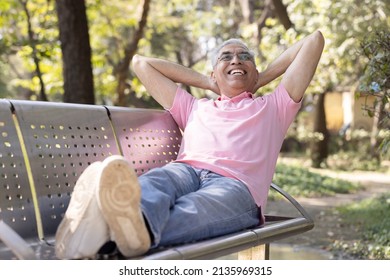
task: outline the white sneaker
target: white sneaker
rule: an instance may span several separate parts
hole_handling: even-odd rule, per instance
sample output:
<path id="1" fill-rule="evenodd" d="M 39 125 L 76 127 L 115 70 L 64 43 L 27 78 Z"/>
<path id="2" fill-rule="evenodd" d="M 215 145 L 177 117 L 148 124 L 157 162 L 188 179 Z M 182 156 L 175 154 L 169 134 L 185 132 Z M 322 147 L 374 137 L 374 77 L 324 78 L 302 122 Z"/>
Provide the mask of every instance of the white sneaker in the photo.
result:
<path id="1" fill-rule="evenodd" d="M 72 259 L 95 258 L 98 251 L 109 239 L 109 230 L 100 210 L 97 202 L 96 195 L 99 184 L 100 173 L 103 166 L 102 162 L 95 162 L 86 168 L 79 178 L 74 189 L 67 211 L 57 230 L 55 248 L 56 256 L 60 259 Z"/>
<path id="2" fill-rule="evenodd" d="M 149 250 L 151 244 L 149 233 L 146 227 L 144 219 L 140 209 L 141 192 L 137 176 L 125 158 L 121 156 L 112 156 L 103 161 L 103 167 L 101 173 L 98 196 L 98 202 L 101 208 L 101 211 L 109 227 L 111 240 L 114 240 L 120 252 L 126 257 L 131 257 L 143 254 Z"/>

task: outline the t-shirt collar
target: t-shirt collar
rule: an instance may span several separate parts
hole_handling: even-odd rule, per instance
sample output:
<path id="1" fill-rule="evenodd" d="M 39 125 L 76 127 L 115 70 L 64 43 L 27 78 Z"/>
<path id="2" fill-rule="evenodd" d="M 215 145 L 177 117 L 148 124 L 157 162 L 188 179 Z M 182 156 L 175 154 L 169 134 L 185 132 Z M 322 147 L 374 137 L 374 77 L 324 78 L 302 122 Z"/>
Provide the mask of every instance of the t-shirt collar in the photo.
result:
<path id="1" fill-rule="evenodd" d="M 238 102 L 244 99 L 248 98 L 253 99 L 253 94 L 250 92 L 245 91 L 245 92 L 242 93 L 238 95 L 231 98 L 230 98 L 226 96 L 222 95 L 215 101 L 225 101 Z"/>

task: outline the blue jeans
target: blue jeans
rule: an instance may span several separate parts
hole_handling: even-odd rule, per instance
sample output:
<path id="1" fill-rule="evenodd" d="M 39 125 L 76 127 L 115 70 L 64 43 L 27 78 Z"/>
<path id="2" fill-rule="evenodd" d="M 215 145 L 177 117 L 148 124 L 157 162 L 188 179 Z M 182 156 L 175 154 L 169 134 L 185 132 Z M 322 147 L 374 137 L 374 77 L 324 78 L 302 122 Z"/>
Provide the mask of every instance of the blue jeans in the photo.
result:
<path id="1" fill-rule="evenodd" d="M 225 177 L 207 170 L 194 168 L 189 165 L 181 163 L 170 163 L 163 167 L 153 169 L 139 177 L 142 192 L 141 201 L 141 208 L 152 235 L 152 247 L 177 244 L 200 240 L 230 233 L 258 225 L 260 221 L 260 211 L 245 184 L 238 180 Z"/>

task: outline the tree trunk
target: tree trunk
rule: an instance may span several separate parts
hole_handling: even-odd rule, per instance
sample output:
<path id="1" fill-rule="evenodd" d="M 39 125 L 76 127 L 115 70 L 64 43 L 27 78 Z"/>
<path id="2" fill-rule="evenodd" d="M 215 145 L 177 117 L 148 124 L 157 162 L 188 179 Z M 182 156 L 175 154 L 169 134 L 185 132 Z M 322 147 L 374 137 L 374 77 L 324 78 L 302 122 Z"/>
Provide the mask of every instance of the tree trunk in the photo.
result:
<path id="1" fill-rule="evenodd" d="M 48 100 L 46 95 L 45 86 L 43 79 L 42 74 L 40 67 L 40 60 L 38 56 L 38 52 L 36 46 L 36 36 L 33 30 L 31 22 L 31 17 L 29 11 L 27 7 L 27 0 L 25 1 L 19 0 L 19 2 L 22 6 L 26 15 L 27 21 L 28 32 L 28 36 L 31 48 L 32 48 L 32 55 L 35 66 L 35 72 L 40 84 L 40 90 L 38 98 L 38 100 L 44 101 Z"/>
<path id="2" fill-rule="evenodd" d="M 313 130 L 314 134 L 322 135 L 319 140 L 317 138 L 311 141 L 311 154 L 312 166 L 316 168 L 320 168 L 323 162 L 324 164 L 328 155 L 328 148 L 329 134 L 326 125 L 326 119 L 324 102 L 325 100 L 325 93 L 320 93 L 317 97 L 316 107 L 315 108 L 313 122 L 314 120 L 313 126 Z"/>
<path id="3" fill-rule="evenodd" d="M 245 24 L 249 24 L 253 22 L 254 21 L 253 16 L 253 12 L 254 10 L 253 5 L 253 1 L 247 0 L 239 0 L 239 3 L 241 7 L 242 13 L 244 20 Z"/>
<path id="4" fill-rule="evenodd" d="M 255 11 L 256 1 L 252 0 L 239 0 L 240 5 L 245 24 L 251 24 L 255 22 L 257 27 L 256 32 L 254 35 L 255 42 L 254 42 L 257 47 L 257 51 L 260 58 L 263 59 L 264 57 L 260 48 L 262 37 L 262 30 L 266 25 L 266 20 L 270 17 L 276 16 L 282 24 L 286 30 L 292 27 L 293 25 L 288 15 L 286 7 L 281 0 L 264 0 L 261 9 L 260 17 L 259 15 L 256 19 L 254 15 Z"/>
<path id="5" fill-rule="evenodd" d="M 131 88 L 128 82 L 129 76 L 129 72 L 130 63 L 138 48 L 138 42 L 142 39 L 143 33 L 145 27 L 147 22 L 147 18 L 149 11 L 150 4 L 150 0 L 144 0 L 142 14 L 138 24 L 138 28 L 134 33 L 134 35 L 131 40 L 127 45 L 124 51 L 125 54 L 123 59 L 117 65 L 114 70 L 117 80 L 117 100 L 114 105 L 121 106 L 128 106 L 128 98 L 125 97 L 132 92 Z"/>
<path id="6" fill-rule="evenodd" d="M 82 0 L 56 0 L 56 7 L 58 16 L 60 37 L 63 60 L 64 93 L 63 100 L 65 102 L 74 103 L 95 104 L 93 78 L 91 60 L 91 51 L 85 2 Z"/>
<path id="7" fill-rule="evenodd" d="M 288 15 L 286 6 L 285 6 L 281 0 L 272 0 L 272 2 L 274 6 L 275 13 L 277 17 L 286 30 L 287 30 L 293 26 L 293 25 Z"/>
<path id="8" fill-rule="evenodd" d="M 378 134 L 380 129 L 380 121 L 382 113 L 383 105 L 383 104 L 379 98 L 378 97 L 374 105 L 373 120 L 373 124 L 371 133 L 370 138 L 370 151 L 371 157 L 379 161 L 380 161 Z"/>

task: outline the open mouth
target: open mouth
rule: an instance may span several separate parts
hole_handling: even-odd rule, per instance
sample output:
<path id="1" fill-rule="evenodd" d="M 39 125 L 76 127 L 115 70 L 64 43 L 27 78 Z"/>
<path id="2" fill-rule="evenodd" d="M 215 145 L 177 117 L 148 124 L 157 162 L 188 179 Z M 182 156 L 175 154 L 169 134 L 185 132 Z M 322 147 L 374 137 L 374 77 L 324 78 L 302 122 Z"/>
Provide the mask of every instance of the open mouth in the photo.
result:
<path id="1" fill-rule="evenodd" d="M 246 74 L 247 72 L 245 70 L 239 69 L 233 69 L 229 71 L 228 72 L 229 75 L 241 76 Z"/>

